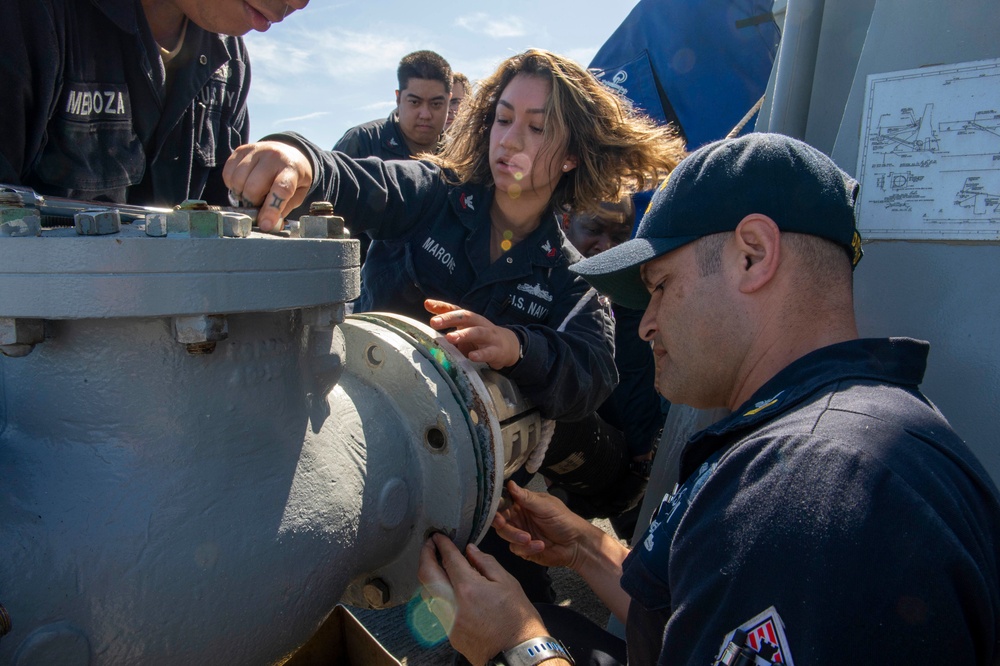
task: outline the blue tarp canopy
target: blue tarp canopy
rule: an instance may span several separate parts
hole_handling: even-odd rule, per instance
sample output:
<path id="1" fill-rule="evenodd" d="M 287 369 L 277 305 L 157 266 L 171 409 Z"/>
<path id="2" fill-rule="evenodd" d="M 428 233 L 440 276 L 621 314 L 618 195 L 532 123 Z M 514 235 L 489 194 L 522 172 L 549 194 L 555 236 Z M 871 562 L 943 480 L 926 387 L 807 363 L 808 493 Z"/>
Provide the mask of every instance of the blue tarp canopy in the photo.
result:
<path id="1" fill-rule="evenodd" d="M 688 150 L 725 136 L 732 130 L 764 94 L 773 64 L 780 36 L 772 14 L 773 0 L 641 0 L 594 57 L 590 67 L 601 80 L 631 100 L 634 105 L 659 122 L 676 122 L 686 137 Z M 752 129 L 752 122 L 744 130 Z"/>

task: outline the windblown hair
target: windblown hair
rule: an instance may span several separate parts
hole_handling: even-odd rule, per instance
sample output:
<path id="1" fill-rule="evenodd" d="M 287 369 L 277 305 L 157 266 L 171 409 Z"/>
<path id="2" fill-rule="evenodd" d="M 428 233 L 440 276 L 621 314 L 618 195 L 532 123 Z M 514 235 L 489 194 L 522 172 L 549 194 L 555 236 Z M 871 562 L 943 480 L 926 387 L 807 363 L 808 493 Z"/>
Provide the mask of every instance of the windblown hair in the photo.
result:
<path id="1" fill-rule="evenodd" d="M 675 129 L 658 125 L 632 108 L 631 104 L 600 83 L 592 74 L 571 60 L 544 50 L 532 49 L 505 60 L 492 75 L 478 83 L 474 94 L 465 101 L 451 129 L 444 149 L 440 155 L 428 157 L 450 173 L 450 182 L 493 185 L 489 159 L 489 135 L 496 116 L 498 102 L 507 85 L 518 75 L 538 76 L 551 82 L 552 91 L 545 108 L 544 123 L 546 141 L 553 141 L 562 136 L 568 137 L 568 152 L 578 158 L 578 166 L 563 177 L 553 194 L 552 205 L 558 208 L 567 206 L 574 210 L 595 210 L 601 202 L 617 201 L 627 192 L 651 188 L 671 171 L 685 154 L 684 143 Z"/>
<path id="2" fill-rule="evenodd" d="M 408 54 L 401 59 L 397 69 L 397 78 L 400 91 L 407 89 L 410 79 L 414 78 L 440 81 L 444 84 L 446 93 L 450 93 L 452 88 L 452 70 L 450 64 L 441 56 L 435 52 L 427 50 L 422 50 Z"/>

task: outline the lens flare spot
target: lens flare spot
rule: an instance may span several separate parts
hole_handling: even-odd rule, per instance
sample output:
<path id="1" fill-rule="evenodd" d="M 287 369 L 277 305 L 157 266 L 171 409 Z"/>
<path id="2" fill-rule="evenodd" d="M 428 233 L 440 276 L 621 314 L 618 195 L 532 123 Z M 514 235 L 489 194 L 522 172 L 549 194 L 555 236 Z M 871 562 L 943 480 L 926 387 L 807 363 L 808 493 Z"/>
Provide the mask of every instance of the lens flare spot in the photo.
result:
<path id="1" fill-rule="evenodd" d="M 424 600 L 421 596 L 417 595 L 409 602 L 407 610 L 407 622 L 415 639 L 424 647 L 431 647 L 440 643 L 447 639 L 447 635 L 454 624 L 454 605 L 445 599 L 435 598 Z"/>
<path id="2" fill-rule="evenodd" d="M 519 171 L 514 173 L 514 177 L 516 181 L 520 181 L 524 179 L 525 175 L 523 171 Z"/>
<path id="3" fill-rule="evenodd" d="M 512 247 L 513 232 L 510 230 L 505 230 L 503 233 L 503 239 L 500 244 L 501 250 L 505 252 L 509 251 Z"/>
<path id="4" fill-rule="evenodd" d="M 508 189 L 508 197 L 515 199 L 519 198 L 522 192 L 522 188 L 516 183 L 511 185 Z"/>

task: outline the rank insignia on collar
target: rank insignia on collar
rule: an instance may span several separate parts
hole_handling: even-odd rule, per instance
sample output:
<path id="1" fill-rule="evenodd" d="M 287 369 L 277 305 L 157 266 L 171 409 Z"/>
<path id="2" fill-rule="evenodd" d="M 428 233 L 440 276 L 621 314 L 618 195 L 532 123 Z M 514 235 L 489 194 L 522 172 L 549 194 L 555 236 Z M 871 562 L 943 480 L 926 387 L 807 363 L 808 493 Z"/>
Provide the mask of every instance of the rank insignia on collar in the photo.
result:
<path id="1" fill-rule="evenodd" d="M 551 243 L 547 240 L 541 247 L 542 251 L 543 251 L 549 259 L 555 256 L 557 251 L 556 248 L 552 247 Z"/>
<path id="2" fill-rule="evenodd" d="M 462 193 L 459 200 L 462 207 L 464 209 L 475 211 L 475 208 L 473 202 L 474 195 L 469 195 Z"/>
<path id="3" fill-rule="evenodd" d="M 778 403 L 780 397 L 784 392 L 783 390 L 770 399 L 757 402 L 753 408 L 743 414 L 743 416 L 751 416 L 757 414 L 765 409 Z"/>
<path id="4" fill-rule="evenodd" d="M 399 145 L 399 144 L 395 139 L 394 137 L 389 139 L 389 145 L 395 147 Z"/>

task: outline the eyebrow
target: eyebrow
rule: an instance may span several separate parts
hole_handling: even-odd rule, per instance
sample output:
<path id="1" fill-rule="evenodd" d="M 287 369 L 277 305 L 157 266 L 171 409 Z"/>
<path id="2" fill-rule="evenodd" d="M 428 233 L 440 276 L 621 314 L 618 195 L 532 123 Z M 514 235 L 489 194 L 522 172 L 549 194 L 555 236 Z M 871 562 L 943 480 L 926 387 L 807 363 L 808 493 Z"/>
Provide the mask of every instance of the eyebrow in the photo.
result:
<path id="1" fill-rule="evenodd" d="M 640 269 L 640 278 L 647 290 L 651 291 L 653 286 L 654 288 L 658 283 L 651 281 L 648 277 L 649 271 L 647 267 L 649 265 L 648 263 L 643 265 Z M 657 277 L 662 280 L 666 272 L 663 273 Z"/>
<path id="2" fill-rule="evenodd" d="M 425 99 L 413 93 L 406 93 L 406 99 L 413 99 L 421 101 Z M 444 95 L 440 95 L 429 98 L 429 101 L 443 100 L 445 97 Z"/>
<path id="3" fill-rule="evenodd" d="M 498 106 L 502 105 L 511 111 L 516 111 L 513 105 L 506 101 L 502 99 L 498 101 Z M 525 109 L 525 113 L 536 114 L 544 114 L 545 111 L 544 108 L 534 109 Z"/>
<path id="4" fill-rule="evenodd" d="M 640 278 L 643 285 L 649 291 L 650 283 L 647 278 L 647 272 L 644 267 L 640 267 Z"/>

